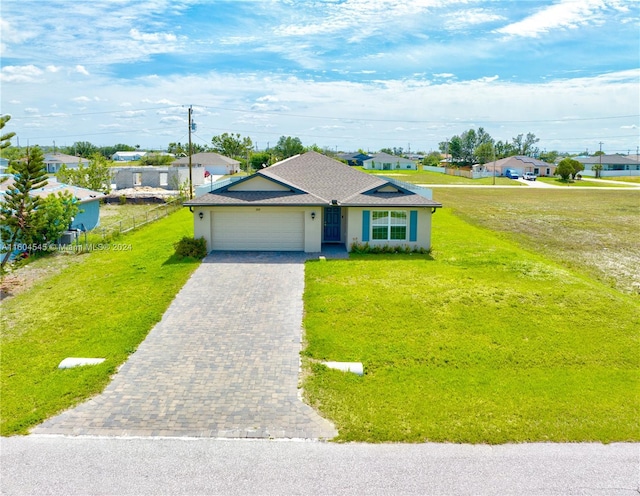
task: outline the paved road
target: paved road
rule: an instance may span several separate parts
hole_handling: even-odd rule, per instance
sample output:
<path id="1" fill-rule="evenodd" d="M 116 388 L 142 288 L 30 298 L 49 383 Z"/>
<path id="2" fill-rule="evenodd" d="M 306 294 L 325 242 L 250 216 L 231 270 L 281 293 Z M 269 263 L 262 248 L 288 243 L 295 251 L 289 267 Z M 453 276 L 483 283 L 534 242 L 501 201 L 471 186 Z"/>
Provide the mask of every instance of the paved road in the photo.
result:
<path id="1" fill-rule="evenodd" d="M 103 394 L 36 427 L 32 432 L 42 434 L 118 436 L 174 436 L 252 438 L 331 438 L 338 434 L 333 426 L 298 398 L 298 378 L 300 363 L 305 255 L 298 253 L 217 253 L 207 257 L 178 294 L 161 320 L 115 376 Z"/>
<path id="2" fill-rule="evenodd" d="M 76 438 L 31 436 L 19 438 L 3 438 L 0 442 L 0 492 L 6 496 L 83 495 L 284 495 L 301 494 L 344 495 L 537 495 L 565 495 L 622 496 L 638 494 L 638 444 L 542 444 L 491 446 L 435 444 L 407 445 L 390 444 L 378 445 L 259 440 Z"/>

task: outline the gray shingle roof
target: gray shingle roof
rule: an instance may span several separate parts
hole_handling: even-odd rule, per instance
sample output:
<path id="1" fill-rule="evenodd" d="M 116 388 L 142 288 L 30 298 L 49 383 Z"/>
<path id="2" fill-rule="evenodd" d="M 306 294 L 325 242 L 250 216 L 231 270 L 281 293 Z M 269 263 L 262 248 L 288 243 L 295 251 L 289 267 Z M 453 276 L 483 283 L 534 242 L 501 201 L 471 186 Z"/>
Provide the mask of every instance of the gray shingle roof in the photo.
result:
<path id="1" fill-rule="evenodd" d="M 219 165 L 239 165 L 240 162 L 234 159 L 212 152 L 204 152 L 191 155 L 191 159 L 192 165 L 210 166 Z M 183 157 L 171 163 L 174 165 L 189 165 L 189 157 Z"/>
<path id="2" fill-rule="evenodd" d="M 184 203 L 191 206 L 218 205 L 327 205 L 336 200 L 340 206 L 417 206 L 440 207 L 441 204 L 400 186 L 393 186 L 401 191 L 397 193 L 377 192 L 380 188 L 390 185 L 390 182 L 374 175 L 364 173 L 316 152 L 309 152 L 285 160 L 259 171 L 255 175 L 292 187 L 290 191 L 228 191 L 227 187 L 236 186 L 238 182 Z"/>

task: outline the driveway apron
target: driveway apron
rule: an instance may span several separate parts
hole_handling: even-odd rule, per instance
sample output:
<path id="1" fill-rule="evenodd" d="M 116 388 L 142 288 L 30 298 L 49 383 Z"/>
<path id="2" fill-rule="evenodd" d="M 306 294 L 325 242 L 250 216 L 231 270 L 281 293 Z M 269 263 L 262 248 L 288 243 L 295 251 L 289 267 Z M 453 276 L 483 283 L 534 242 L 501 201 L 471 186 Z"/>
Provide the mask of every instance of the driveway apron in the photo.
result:
<path id="1" fill-rule="evenodd" d="M 337 435 L 336 428 L 299 399 L 298 383 L 302 326 L 305 254 L 296 253 L 213 253 L 205 259 L 175 298 L 161 320 L 122 367 L 102 394 L 49 420 L 32 430 L 34 434 L 117 436 L 174 436 L 195 437 L 328 439 Z"/>

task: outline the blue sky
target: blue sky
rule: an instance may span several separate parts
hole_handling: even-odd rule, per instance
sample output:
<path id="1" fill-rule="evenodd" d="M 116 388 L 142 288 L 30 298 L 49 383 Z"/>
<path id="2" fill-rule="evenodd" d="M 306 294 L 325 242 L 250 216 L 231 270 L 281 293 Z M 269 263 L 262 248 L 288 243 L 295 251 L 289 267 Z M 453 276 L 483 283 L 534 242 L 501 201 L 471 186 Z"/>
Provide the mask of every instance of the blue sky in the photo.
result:
<path id="1" fill-rule="evenodd" d="M 535 132 L 541 149 L 575 152 L 597 150 L 601 141 L 606 152 L 634 153 L 640 142 L 640 3 L 636 0 L 240 0 L 225 1 L 171 0 L 95 0 L 88 2 L 65 0 L 3 0 L 0 5 L 1 51 L 1 113 L 13 115 L 8 129 L 16 132 L 21 144 L 70 145 L 75 141 L 89 141 L 100 146 L 122 143 L 163 150 L 171 141 L 187 141 L 187 106 L 192 105 L 198 127 L 193 141 L 207 144 L 213 135 L 229 132 L 250 136 L 260 149 L 275 144 L 280 136 L 299 136 L 302 142 L 345 151 L 397 147 L 419 151 L 437 150 L 438 143 L 471 128 L 484 127 L 495 139 L 508 140 L 520 133 Z"/>

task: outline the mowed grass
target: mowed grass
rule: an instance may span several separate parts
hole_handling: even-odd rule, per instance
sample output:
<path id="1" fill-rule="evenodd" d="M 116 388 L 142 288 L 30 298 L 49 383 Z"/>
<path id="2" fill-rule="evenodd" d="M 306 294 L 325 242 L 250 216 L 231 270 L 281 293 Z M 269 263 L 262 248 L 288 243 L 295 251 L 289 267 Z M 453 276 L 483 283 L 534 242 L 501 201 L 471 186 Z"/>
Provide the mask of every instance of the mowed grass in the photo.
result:
<path id="1" fill-rule="evenodd" d="M 640 190 L 606 190 L 536 189 L 508 190 L 439 188 L 434 190 L 434 199 L 453 209 L 455 213 L 471 224 L 487 228 L 516 241 L 527 249 L 543 254 L 569 268 L 584 272 L 611 286 L 629 294 L 640 296 Z M 438 243 L 438 238 L 434 236 L 434 243 Z"/>
<path id="2" fill-rule="evenodd" d="M 553 177 L 541 177 L 536 180 L 560 187 L 578 187 L 582 188 L 586 187 L 593 188 L 617 188 L 615 187 L 623 188 L 633 186 L 620 181 L 619 184 L 599 182 L 597 181 L 592 181 L 588 179 L 574 180 L 564 181 L 559 177 L 551 178 Z"/>
<path id="3" fill-rule="evenodd" d="M 475 179 L 471 179 L 460 176 L 456 176 L 435 172 L 419 170 L 400 170 L 376 171 L 366 170 L 362 167 L 355 167 L 356 169 L 370 174 L 390 177 L 402 181 L 415 184 L 430 184 L 439 185 L 443 184 L 476 186 L 485 185 L 515 186 L 526 186 L 517 181 L 504 177 L 497 176 L 494 181 L 494 177 L 490 177 Z"/>
<path id="4" fill-rule="evenodd" d="M 118 368 L 136 348 L 164 312 L 197 265 L 197 261 L 179 261 L 174 255 L 173 243 L 185 235 L 192 235 L 191 215 L 185 208 L 167 217 L 105 245 L 113 249 L 92 252 L 80 255 L 84 260 L 40 282 L 28 291 L 3 302 L 0 307 L 1 340 L 0 373 L 1 382 L 0 435 L 22 433 L 47 418 L 101 391 Z M 56 368 L 65 357 L 98 357 L 107 359 L 102 365 L 64 370 Z"/>
<path id="5" fill-rule="evenodd" d="M 339 430 L 338 441 L 495 443 L 545 441 L 636 441 L 640 439 L 639 346 L 640 310 L 638 300 L 564 267 L 489 230 L 466 223 L 447 208 L 434 214 L 433 257 L 418 255 L 385 256 L 361 255 L 346 261 L 307 262 L 304 324 L 306 333 L 305 366 L 308 373 L 303 384 L 307 400 L 335 423 Z M 364 377 L 328 369 L 317 362 L 322 360 L 364 362 Z"/>

